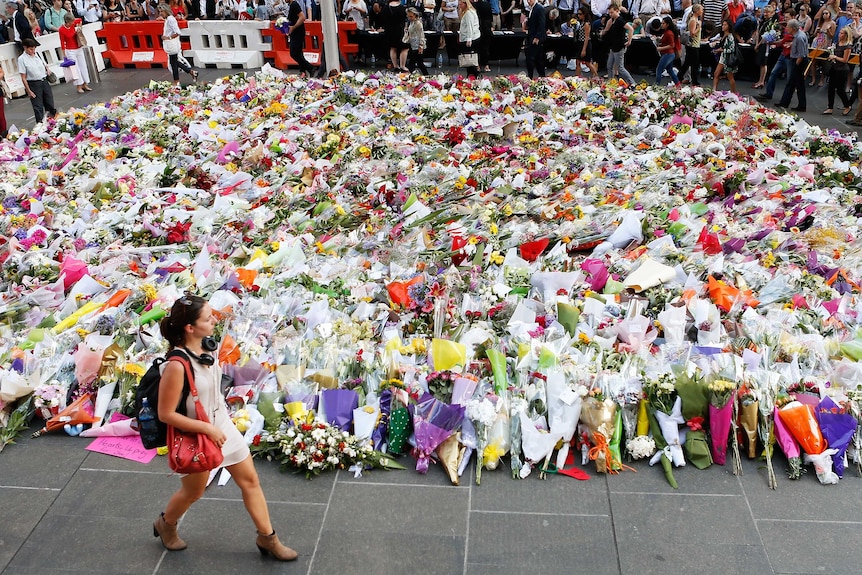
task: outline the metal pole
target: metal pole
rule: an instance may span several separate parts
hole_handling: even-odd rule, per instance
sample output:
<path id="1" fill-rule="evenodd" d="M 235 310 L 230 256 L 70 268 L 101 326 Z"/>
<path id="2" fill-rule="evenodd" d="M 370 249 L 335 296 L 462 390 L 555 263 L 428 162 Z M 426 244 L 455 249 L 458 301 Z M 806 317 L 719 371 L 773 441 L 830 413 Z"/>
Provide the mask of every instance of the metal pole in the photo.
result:
<path id="1" fill-rule="evenodd" d="M 323 51 L 327 68 L 326 72 L 327 74 L 333 71 L 340 72 L 340 61 L 336 14 L 333 0 L 320 0 L 321 14 L 321 25 L 324 42 Z"/>

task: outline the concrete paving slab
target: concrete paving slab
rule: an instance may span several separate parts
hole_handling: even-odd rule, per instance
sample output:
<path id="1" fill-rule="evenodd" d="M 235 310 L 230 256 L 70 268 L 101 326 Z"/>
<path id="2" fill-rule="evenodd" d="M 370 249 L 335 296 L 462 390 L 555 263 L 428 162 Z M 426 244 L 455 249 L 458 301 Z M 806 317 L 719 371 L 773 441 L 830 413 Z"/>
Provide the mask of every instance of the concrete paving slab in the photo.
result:
<path id="1" fill-rule="evenodd" d="M 323 474 L 311 480 L 306 479 L 305 474 L 298 474 L 291 471 L 282 472 L 276 464 L 264 461 L 259 461 L 256 466 L 261 484 L 269 502 L 281 502 L 325 504 L 328 502 L 336 475 L 333 473 Z M 224 486 L 217 486 L 218 477 L 207 489 L 205 497 L 220 498 L 241 498 L 241 493 L 233 478 Z M 179 484 L 179 480 L 174 478 L 174 490 Z"/>
<path id="2" fill-rule="evenodd" d="M 857 551 L 862 543 L 862 523 L 852 522 L 832 521 L 827 519 L 811 521 L 788 521 L 758 520 L 758 527 L 763 538 L 767 552 L 776 572 L 798 575 L 828 574 L 833 575 L 858 575 L 860 571 L 859 557 Z M 817 516 L 823 518 L 823 513 Z"/>
<path id="3" fill-rule="evenodd" d="M 470 518 L 466 572 L 470 574 L 489 573 L 583 573 L 593 575 L 611 575 L 620 573 L 611 517 L 550 514 L 472 512 Z"/>
<path id="4" fill-rule="evenodd" d="M 65 515 L 53 514 L 40 521 L 3 572 L 9 575 L 19 575 L 43 573 L 136 574 L 154 574 L 160 557 L 147 542 L 147 523 L 142 519 L 132 521 L 126 518 L 82 515 Z M 150 524 L 148 537 L 152 540 L 152 528 Z M 127 486 L 126 493 L 130 493 L 132 488 Z"/>
<path id="5" fill-rule="evenodd" d="M 773 572 L 763 548 L 758 544 L 747 545 L 743 544 L 723 545 L 710 544 L 711 530 L 700 530 L 701 544 L 681 544 L 669 542 L 650 544 L 620 544 L 620 560 L 622 567 L 621 575 L 661 575 L 691 573 L 702 575 L 772 575 Z M 688 529 L 697 530 L 693 524 Z"/>
<path id="6" fill-rule="evenodd" d="M 18 439 L 16 444 L 6 447 L 0 455 L 2 468 L 2 478 L 0 478 L 0 485 L 49 488 L 63 488 L 89 453 L 75 446 L 75 440 L 61 432 L 31 439 L 30 434 L 42 425 L 31 429 Z"/>
<path id="7" fill-rule="evenodd" d="M 278 562 L 269 557 L 262 557 L 255 545 L 256 532 L 241 500 L 214 499 L 206 497 L 196 503 L 180 522 L 179 534 L 190 545 L 186 550 L 177 552 L 166 552 L 156 538 L 150 538 L 145 545 L 150 555 L 163 556 L 157 573 L 164 574 L 203 575 L 249 573 L 261 574 L 280 573 L 303 573 L 307 572 L 326 508 L 319 505 L 306 505 L 291 503 L 273 503 L 269 505 L 273 523 L 281 541 L 299 552 L 297 561 L 286 563 Z"/>
<path id="8" fill-rule="evenodd" d="M 513 480 L 506 460 L 506 467 L 493 472 L 483 471 L 481 485 L 473 487 L 471 507 L 471 511 L 513 511 L 531 513 L 542 513 L 605 516 L 609 516 L 610 510 L 607 494 L 607 482 L 614 479 L 593 475 L 590 480 L 584 481 L 560 475 L 548 474 L 545 480 L 539 479 L 535 470 L 526 480 Z"/>
<path id="9" fill-rule="evenodd" d="M 0 487 L 0 570 L 6 567 L 27 539 L 31 532 L 42 519 L 45 513 L 59 493 L 59 489 Z"/>
<path id="10" fill-rule="evenodd" d="M 336 528 L 323 530 L 309 575 L 344 575 L 349 573 L 383 575 L 449 575 L 463 572 L 465 536 L 452 533 L 416 536 L 408 530 L 400 533 L 344 530 Z M 385 510 L 381 509 L 377 515 L 385 515 Z"/>
<path id="11" fill-rule="evenodd" d="M 171 481 L 157 474 L 137 474 L 100 470 L 79 470 L 70 480 L 56 500 L 47 514 L 46 519 L 56 515 L 90 517 L 122 518 L 137 521 L 142 517 L 155 517 L 162 511 L 164 503 L 179 485 L 179 480 Z"/>
<path id="12" fill-rule="evenodd" d="M 338 530 L 347 532 L 397 534 L 410 533 L 417 537 L 448 535 L 463 537 L 466 533 L 470 496 L 469 489 L 456 487 L 446 488 L 416 486 L 362 484 L 338 482 L 333 493 L 324 527 L 326 531 Z"/>
<path id="13" fill-rule="evenodd" d="M 731 465 L 723 466 L 713 465 L 701 471 L 690 464 L 673 470 L 674 476 L 678 484 L 678 489 L 673 489 L 666 480 L 663 469 L 659 463 L 651 467 L 646 460 L 629 463 L 637 472 L 623 470 L 618 475 L 607 476 L 608 488 L 613 493 L 652 493 L 679 494 L 694 493 L 701 494 L 705 493 L 718 494 L 741 494 L 741 488 L 736 478 L 733 474 Z"/>

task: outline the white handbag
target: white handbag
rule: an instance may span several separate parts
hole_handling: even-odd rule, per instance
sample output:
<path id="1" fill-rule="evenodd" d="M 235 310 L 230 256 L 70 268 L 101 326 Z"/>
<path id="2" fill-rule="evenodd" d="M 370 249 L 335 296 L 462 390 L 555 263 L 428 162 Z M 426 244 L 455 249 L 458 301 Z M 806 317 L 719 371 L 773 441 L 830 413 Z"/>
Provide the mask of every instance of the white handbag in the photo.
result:
<path id="1" fill-rule="evenodd" d="M 181 45 L 179 36 L 169 39 L 163 41 L 163 48 L 166 54 L 171 55 L 179 54 L 181 49 Z"/>

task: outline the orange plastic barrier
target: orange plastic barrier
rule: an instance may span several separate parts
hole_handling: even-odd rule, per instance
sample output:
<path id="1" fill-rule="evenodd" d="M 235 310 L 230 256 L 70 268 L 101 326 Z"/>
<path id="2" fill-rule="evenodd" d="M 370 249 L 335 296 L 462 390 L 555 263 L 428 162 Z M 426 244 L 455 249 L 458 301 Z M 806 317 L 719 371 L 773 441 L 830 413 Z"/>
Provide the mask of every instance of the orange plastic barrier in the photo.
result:
<path id="1" fill-rule="evenodd" d="M 272 59 L 275 66 L 280 69 L 286 69 L 290 67 L 297 67 L 297 63 L 290 57 L 287 37 L 272 26 L 263 32 L 264 36 L 271 38 L 272 50 L 263 53 L 265 58 Z M 339 51 L 345 56 L 359 54 L 359 45 L 354 41 L 353 34 L 357 29 L 355 21 L 338 21 L 338 29 Z M 304 52 L 317 54 L 319 63 L 323 44 L 322 25 L 320 21 L 314 21 L 306 20 L 305 25 L 305 39 Z"/>
<path id="2" fill-rule="evenodd" d="M 104 23 L 102 29 L 96 32 L 96 36 L 105 40 L 106 50 L 102 56 L 109 61 L 111 66 L 117 68 L 140 68 L 167 67 L 168 57 L 162 46 L 162 35 L 165 24 L 161 21 L 143 21 L 141 22 L 130 22 Z M 190 46 L 188 41 L 181 41 L 182 49 L 187 50 Z M 186 21 L 182 20 L 178 22 L 180 29 L 188 27 Z"/>

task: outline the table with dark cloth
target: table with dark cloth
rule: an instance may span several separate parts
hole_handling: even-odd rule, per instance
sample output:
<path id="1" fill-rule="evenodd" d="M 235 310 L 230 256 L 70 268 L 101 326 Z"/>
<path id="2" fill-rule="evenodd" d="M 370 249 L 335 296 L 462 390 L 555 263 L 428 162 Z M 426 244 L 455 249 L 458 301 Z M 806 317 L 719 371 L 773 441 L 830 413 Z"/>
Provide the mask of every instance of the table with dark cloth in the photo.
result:
<path id="1" fill-rule="evenodd" d="M 386 35 L 383 31 L 378 32 L 366 30 L 356 31 L 356 42 L 359 46 L 359 53 L 365 65 L 371 65 L 370 59 L 372 55 L 384 66 L 390 62 L 389 50 Z M 426 41 L 426 48 L 423 54 L 423 60 L 434 62 L 436 58 L 440 41 L 440 33 L 433 31 L 425 31 Z"/>

